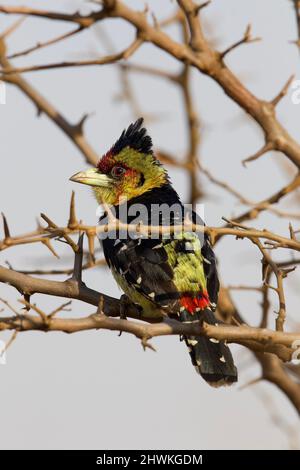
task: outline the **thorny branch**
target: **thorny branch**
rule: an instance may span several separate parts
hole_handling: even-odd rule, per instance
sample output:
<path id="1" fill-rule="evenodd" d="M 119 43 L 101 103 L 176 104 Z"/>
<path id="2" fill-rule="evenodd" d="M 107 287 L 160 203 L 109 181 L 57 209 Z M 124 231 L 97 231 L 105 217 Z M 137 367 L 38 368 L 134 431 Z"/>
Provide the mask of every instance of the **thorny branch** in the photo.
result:
<path id="1" fill-rule="evenodd" d="M 83 295 L 83 299 L 88 303 L 97 304 L 100 294 L 86 288 L 82 282 L 82 266 L 83 252 L 81 235 L 77 245 L 68 234 L 85 232 L 93 237 L 97 234 L 122 229 L 137 231 L 137 225 L 128 225 L 121 222 L 111 216 L 107 226 L 93 227 L 87 226 L 77 221 L 75 210 L 74 194 L 72 194 L 68 224 L 66 227 L 59 227 L 46 215 L 42 214 L 43 219 L 47 222 L 48 226 L 44 228 L 39 227 L 38 231 L 47 234 L 63 237 L 75 254 L 75 259 L 72 278 L 62 283 L 51 281 L 35 279 L 7 268 L 0 267 L 0 282 L 5 282 L 20 290 L 23 284 L 22 293 L 30 297 L 36 292 L 47 293 L 47 288 L 49 294 L 74 298 L 79 298 Z M 290 239 L 268 232 L 252 229 L 231 221 L 226 220 L 229 227 L 222 228 L 197 226 L 192 224 L 184 226 L 186 230 L 191 229 L 208 233 L 213 240 L 218 235 L 233 235 L 239 238 L 249 238 L 260 250 L 268 264 L 276 275 L 278 284 L 277 290 L 280 302 L 280 308 L 278 316 L 277 330 L 282 331 L 285 316 L 284 297 L 282 279 L 291 269 L 278 268 L 260 241 L 260 237 L 272 241 L 272 248 L 283 247 L 291 248 L 290 242 L 294 250 L 300 251 L 300 244 L 292 231 Z M 6 218 L 4 216 L 3 223 L 5 237 L 0 243 L 0 250 L 17 245 L 32 243 L 36 241 L 44 243 L 48 239 L 40 236 L 33 237 L 31 232 L 27 238 L 26 234 L 21 237 L 12 238 Z M 147 235 L 150 229 L 153 233 L 175 232 L 181 230 L 183 226 L 172 227 L 139 226 L 140 233 Z M 63 286 L 68 286 L 67 291 Z M 51 285 L 54 290 L 50 289 Z"/>
<path id="2" fill-rule="evenodd" d="M 63 227 L 58 226 L 46 215 L 47 228 L 40 225 L 30 233 L 14 236 L 5 216 L 3 214 L 3 229 L 4 237 L 0 242 L 0 251 L 19 245 L 42 243 L 56 256 L 52 243 L 56 238 L 63 239 L 72 249 L 75 256 L 74 267 L 66 270 L 32 271 L 32 274 L 61 274 L 72 275 L 69 279 L 60 282 L 32 277 L 25 273 L 0 266 L 0 282 L 9 284 L 21 293 L 26 310 L 19 311 L 5 301 L 5 307 L 11 309 L 13 316 L 0 318 L 0 330 L 10 329 L 16 331 L 36 330 L 49 331 L 55 330 L 71 332 L 97 328 L 126 331 L 140 338 L 145 346 L 151 347 L 148 342 L 152 337 L 168 334 L 184 334 L 195 332 L 211 337 L 235 342 L 251 349 L 262 366 L 262 378 L 273 383 L 283 391 L 300 414 L 300 397 L 299 373 L 294 381 L 281 362 L 290 360 L 293 353 L 292 342 L 299 339 L 300 334 L 282 332 L 286 314 L 283 279 L 299 261 L 293 259 L 276 264 L 270 256 L 270 249 L 284 249 L 292 252 L 300 250 L 300 242 L 297 237 L 298 231 L 290 227 L 289 236 L 283 236 L 267 230 L 258 230 L 241 224 L 256 217 L 263 211 L 290 218 L 299 218 L 299 214 L 290 214 L 274 207 L 281 199 L 299 188 L 300 181 L 298 173 L 290 183 L 262 201 L 255 203 L 245 198 L 228 184 L 219 180 L 199 163 L 199 118 L 193 105 L 189 76 L 191 67 L 203 73 L 219 84 L 227 95 L 254 119 L 263 132 L 264 140 L 261 149 L 249 157 L 244 159 L 244 163 L 253 161 L 272 150 L 282 152 L 300 170 L 300 147 L 278 120 L 276 116 L 276 106 L 287 93 L 292 76 L 274 98 L 268 101 L 255 97 L 232 72 L 225 63 L 226 56 L 237 47 L 252 41 L 250 25 L 246 30 L 243 38 L 220 52 L 213 49 L 203 34 L 201 22 L 201 10 L 211 2 L 198 5 L 191 0 L 178 0 L 179 8 L 172 17 L 160 22 L 155 20 L 153 25 L 149 22 L 147 12 L 135 11 L 120 0 L 104 0 L 100 9 L 87 15 L 63 13 L 18 6 L 0 6 L 0 13 L 29 16 L 50 21 L 61 21 L 76 25 L 74 29 L 47 41 L 8 55 L 6 51 L 6 40 L 21 23 L 17 22 L 0 36 L 0 79 L 20 89 L 37 108 L 38 114 L 44 113 L 60 128 L 77 147 L 87 162 L 94 165 L 99 157 L 85 138 L 83 127 L 87 116 L 83 116 L 77 124 L 72 124 L 48 101 L 20 75 L 25 72 L 79 66 L 114 64 L 124 70 L 154 75 L 168 80 L 180 87 L 185 103 L 185 113 L 189 134 L 189 148 L 184 162 L 177 161 L 164 152 L 158 152 L 161 159 L 188 172 L 190 176 L 192 203 L 204 194 L 199 191 L 196 168 L 213 183 L 227 191 L 250 208 L 221 227 L 204 227 L 214 243 L 224 236 L 233 236 L 239 239 L 246 238 L 256 245 L 262 255 L 263 281 L 260 291 L 262 295 L 262 318 L 260 328 L 251 327 L 245 324 L 227 289 L 222 287 L 219 298 L 218 315 L 226 324 L 215 327 L 208 325 L 182 325 L 177 322 L 149 324 L 118 319 L 120 311 L 119 301 L 89 288 L 82 282 L 82 270 L 105 263 L 101 258 L 96 260 L 94 251 L 95 227 L 85 225 L 77 220 L 73 195 L 68 223 Z M 119 18 L 135 27 L 136 37 L 129 47 L 120 52 L 96 59 L 17 67 L 11 61 L 74 36 L 108 18 Z M 79 300 L 98 307 L 97 313 L 78 319 L 55 318 L 57 314 L 69 305 L 64 304 L 47 314 L 29 300 L 36 293 Z M 166 52 L 182 64 L 181 72 L 175 75 L 165 71 L 123 61 L 127 59 L 146 41 Z M 270 291 L 275 291 L 280 301 L 275 331 L 267 329 Z M 174 41 L 163 29 L 175 21 L 181 26 L 183 42 Z M 76 244 L 71 236 L 84 232 L 88 239 L 88 261 L 83 263 L 82 237 Z M 136 309 L 133 305 L 126 312 L 129 318 L 140 319 Z M 292 0 L 294 4 L 299 29 L 299 1 Z M 270 286 L 272 272 L 278 282 L 276 287 Z M 29 314 L 30 309 L 34 311 L 36 315 Z"/>

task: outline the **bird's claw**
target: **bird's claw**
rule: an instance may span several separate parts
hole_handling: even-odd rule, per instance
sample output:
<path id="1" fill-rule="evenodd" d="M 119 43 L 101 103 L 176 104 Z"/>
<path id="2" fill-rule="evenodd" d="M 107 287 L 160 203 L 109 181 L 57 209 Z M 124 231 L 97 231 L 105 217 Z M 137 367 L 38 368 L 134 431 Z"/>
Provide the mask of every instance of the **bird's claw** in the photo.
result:
<path id="1" fill-rule="evenodd" d="M 127 295 L 123 294 L 120 298 L 120 309 L 119 311 L 120 315 L 120 319 L 127 320 L 126 312 L 126 308 L 127 308 L 129 304 L 131 304 L 129 297 Z M 122 332 L 121 330 L 119 333 L 119 336 L 121 336 Z"/>

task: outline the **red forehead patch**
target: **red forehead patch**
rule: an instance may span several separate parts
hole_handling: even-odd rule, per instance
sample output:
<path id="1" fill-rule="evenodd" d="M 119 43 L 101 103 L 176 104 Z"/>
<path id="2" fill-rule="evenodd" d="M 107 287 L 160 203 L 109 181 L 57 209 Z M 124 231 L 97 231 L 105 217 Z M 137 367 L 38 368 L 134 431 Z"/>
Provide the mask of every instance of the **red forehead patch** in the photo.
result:
<path id="1" fill-rule="evenodd" d="M 97 165 L 97 167 L 101 173 L 105 173 L 106 174 L 110 172 L 115 163 L 114 155 L 112 151 L 113 150 L 110 150 L 100 159 Z"/>

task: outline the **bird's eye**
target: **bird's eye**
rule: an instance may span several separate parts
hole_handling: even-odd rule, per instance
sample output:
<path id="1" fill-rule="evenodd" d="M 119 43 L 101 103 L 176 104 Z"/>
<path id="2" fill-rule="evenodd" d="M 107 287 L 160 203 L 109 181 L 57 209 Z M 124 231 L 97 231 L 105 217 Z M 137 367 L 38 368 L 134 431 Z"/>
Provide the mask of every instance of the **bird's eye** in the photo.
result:
<path id="1" fill-rule="evenodd" d="M 114 166 L 111 171 L 111 175 L 114 177 L 118 178 L 122 176 L 125 172 L 127 170 L 121 166 Z"/>

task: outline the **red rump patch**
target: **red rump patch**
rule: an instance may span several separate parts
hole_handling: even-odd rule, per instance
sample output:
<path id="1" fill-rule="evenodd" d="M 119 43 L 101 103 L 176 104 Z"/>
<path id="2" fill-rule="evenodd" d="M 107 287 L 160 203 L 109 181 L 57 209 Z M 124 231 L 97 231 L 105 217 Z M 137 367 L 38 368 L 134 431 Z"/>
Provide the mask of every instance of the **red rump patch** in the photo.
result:
<path id="1" fill-rule="evenodd" d="M 209 293 L 205 292 L 196 297 L 186 296 L 181 297 L 180 300 L 180 304 L 191 314 L 193 314 L 198 307 L 202 310 L 209 306 L 210 301 L 209 300 L 208 294 Z"/>

